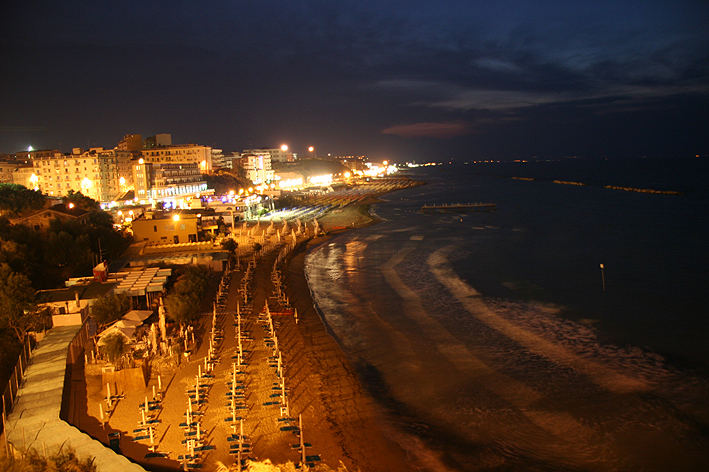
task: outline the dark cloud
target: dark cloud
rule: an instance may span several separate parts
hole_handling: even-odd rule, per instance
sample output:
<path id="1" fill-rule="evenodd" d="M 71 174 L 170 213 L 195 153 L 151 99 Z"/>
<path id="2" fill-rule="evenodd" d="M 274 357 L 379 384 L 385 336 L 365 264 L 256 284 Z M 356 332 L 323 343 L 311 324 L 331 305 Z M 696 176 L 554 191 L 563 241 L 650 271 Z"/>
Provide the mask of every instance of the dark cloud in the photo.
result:
<path id="1" fill-rule="evenodd" d="M 476 2 L 472 1 L 330 1 L 288 2 L 266 0 L 258 2 L 122 2 L 120 9 L 96 2 L 16 2 L 4 11 L 0 39 L 6 73 L 0 79 L 0 128 L 31 127 L 22 132 L 0 133 L 0 151 L 25 147 L 31 139 L 42 140 L 41 147 L 112 145 L 126 132 L 174 132 L 178 141 L 197 141 L 230 149 L 271 144 L 287 140 L 295 145 L 317 144 L 321 150 L 405 156 L 449 151 L 430 143 L 432 134 L 444 135 L 451 152 L 486 152 L 502 158 L 517 157 L 528 148 L 535 153 L 587 154 L 606 152 L 622 154 L 629 150 L 668 152 L 674 149 L 707 148 L 707 133 L 696 131 L 692 123 L 707 121 L 708 113 L 703 107 L 709 94 L 709 6 L 703 1 L 600 1 L 589 3 L 553 1 Z M 678 122 L 686 125 L 686 137 L 661 131 L 675 128 Z M 643 132 L 653 133 L 651 139 L 637 141 Z M 608 125 L 617 120 L 623 135 Z M 566 137 L 557 139 L 560 125 Z"/>
<path id="2" fill-rule="evenodd" d="M 392 126 L 382 130 L 383 134 L 393 135 L 408 138 L 414 137 L 445 138 L 449 138 L 468 134 L 472 134 L 473 131 L 469 124 L 460 122 L 446 122 L 442 123 L 430 122 L 425 122 L 421 123 L 405 124 Z"/>

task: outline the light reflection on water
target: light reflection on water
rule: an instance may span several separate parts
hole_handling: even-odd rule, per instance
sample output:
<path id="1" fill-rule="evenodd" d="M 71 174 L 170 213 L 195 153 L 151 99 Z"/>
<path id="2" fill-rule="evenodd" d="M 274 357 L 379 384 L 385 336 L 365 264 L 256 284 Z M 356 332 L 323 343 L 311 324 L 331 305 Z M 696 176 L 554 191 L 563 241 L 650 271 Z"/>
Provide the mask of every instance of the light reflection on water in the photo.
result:
<path id="1" fill-rule="evenodd" d="M 597 470 L 700 470 L 709 468 L 707 429 L 709 388 L 705 378 L 674 368 L 662 356 L 636 346 L 620 346 L 600 341 L 594 323 L 565 318 L 563 305 L 526 299 L 476 297 L 477 290 L 459 276 L 460 261 L 475 261 L 476 239 L 507 229 L 471 215 L 463 215 L 463 224 L 456 215 L 415 215 L 411 206 L 400 205 L 394 197 L 390 198 L 398 211 L 378 210 L 387 217 L 387 223 L 341 235 L 330 244 L 317 248 L 306 258 L 306 268 L 314 295 L 326 321 L 376 397 L 392 412 L 393 422 L 399 426 L 401 444 L 414 445 L 411 452 L 432 470 Z M 535 293 L 534 283 L 512 279 L 503 283 Z M 433 253 L 448 246 L 439 266 L 430 263 Z M 467 271 L 487 271 L 489 266 L 468 267 Z M 455 229 L 460 223 L 471 229 L 465 233 Z M 519 232 L 520 227 L 511 225 L 509 231 Z"/>

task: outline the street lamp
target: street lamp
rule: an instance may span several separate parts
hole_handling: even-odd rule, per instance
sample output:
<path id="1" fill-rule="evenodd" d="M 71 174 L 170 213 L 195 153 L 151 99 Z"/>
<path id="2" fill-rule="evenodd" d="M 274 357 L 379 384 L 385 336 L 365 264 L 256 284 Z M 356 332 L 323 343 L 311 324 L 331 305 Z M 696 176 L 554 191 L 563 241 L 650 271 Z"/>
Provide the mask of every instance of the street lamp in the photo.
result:
<path id="1" fill-rule="evenodd" d="M 280 148 L 281 150 L 281 151 L 285 152 L 288 151 L 289 148 L 287 144 L 282 144 Z"/>

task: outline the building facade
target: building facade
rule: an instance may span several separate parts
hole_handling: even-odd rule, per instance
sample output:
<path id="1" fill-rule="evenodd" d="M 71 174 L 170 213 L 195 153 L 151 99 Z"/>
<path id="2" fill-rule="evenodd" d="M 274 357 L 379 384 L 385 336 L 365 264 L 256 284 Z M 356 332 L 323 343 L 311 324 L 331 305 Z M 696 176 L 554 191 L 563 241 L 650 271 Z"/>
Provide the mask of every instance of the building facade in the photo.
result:
<path id="1" fill-rule="evenodd" d="M 174 145 L 157 147 L 149 149 L 145 149 L 141 151 L 141 157 L 146 163 L 157 164 L 178 164 L 193 163 L 199 165 L 199 170 L 203 173 L 210 173 L 212 170 L 212 147 L 193 144 L 186 144 L 184 145 Z"/>
<path id="2" fill-rule="evenodd" d="M 247 149 L 242 151 L 242 155 L 264 155 L 268 154 L 272 162 L 293 162 L 295 159 L 295 154 L 287 150 L 283 150 L 280 148 L 271 148 L 269 149 Z"/>
<path id="3" fill-rule="evenodd" d="M 211 156 L 212 164 L 213 169 L 232 169 L 232 160 L 231 156 L 225 156 L 222 149 L 212 148 L 211 152 Z"/>
<path id="4" fill-rule="evenodd" d="M 148 241 L 153 243 L 172 244 L 191 242 L 197 242 L 198 226 L 198 218 L 194 216 L 177 217 L 149 219 L 141 218 L 134 220 L 132 223 L 133 236 L 135 241 Z"/>
<path id="5" fill-rule="evenodd" d="M 71 154 L 56 153 L 50 157 L 37 158 L 33 160 L 33 173 L 30 177 L 30 188 L 37 188 L 47 195 L 54 196 L 66 195 L 69 191 L 80 192 L 84 195 L 99 201 L 109 201 L 115 198 L 119 192 L 115 151 L 98 147 L 83 152 L 76 147 Z"/>
<path id="6" fill-rule="evenodd" d="M 116 147 L 116 150 L 125 151 L 141 151 L 143 148 L 143 142 L 141 134 L 126 134 L 121 140 Z"/>
<path id="7" fill-rule="evenodd" d="M 162 200 L 167 198 L 198 194 L 207 190 L 207 183 L 201 179 L 201 172 L 198 164 L 194 163 L 175 164 L 169 163 L 158 164 L 145 162 L 142 158 L 134 166 L 134 175 L 135 197 L 139 200 Z"/>
<path id="8" fill-rule="evenodd" d="M 257 185 L 262 183 L 269 182 L 274 179 L 274 172 L 271 165 L 271 156 L 267 153 L 262 154 L 242 154 L 237 163 L 244 169 L 245 176 L 255 184 Z"/>

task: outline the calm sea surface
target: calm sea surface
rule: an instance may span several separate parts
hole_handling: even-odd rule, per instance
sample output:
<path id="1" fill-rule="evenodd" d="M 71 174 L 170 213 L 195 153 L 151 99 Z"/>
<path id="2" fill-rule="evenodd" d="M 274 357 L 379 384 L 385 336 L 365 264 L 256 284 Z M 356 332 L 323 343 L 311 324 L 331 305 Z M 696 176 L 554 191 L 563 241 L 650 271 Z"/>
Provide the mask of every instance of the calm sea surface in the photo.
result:
<path id="1" fill-rule="evenodd" d="M 387 195 L 374 209 L 384 222 L 339 236 L 311 252 L 306 259 L 306 273 L 322 315 L 368 387 L 393 418 L 393 433 L 424 470 L 709 470 L 709 310 L 706 302 L 709 256 L 709 162 L 697 159 L 690 161 L 572 161 L 547 163 L 439 166 L 415 169 L 411 176 L 426 181 L 427 185 Z M 424 202 L 496 202 L 496 212 L 420 212 Z M 677 190 L 681 196 L 656 195 L 607 189 L 603 185 Z M 587 183 L 583 186 L 556 184 L 554 179 Z M 604 264 L 605 292 L 599 264 Z"/>

